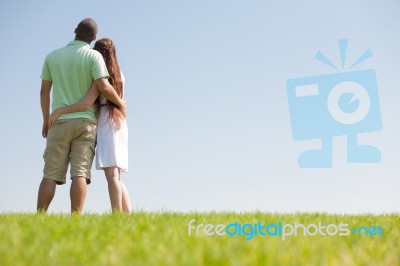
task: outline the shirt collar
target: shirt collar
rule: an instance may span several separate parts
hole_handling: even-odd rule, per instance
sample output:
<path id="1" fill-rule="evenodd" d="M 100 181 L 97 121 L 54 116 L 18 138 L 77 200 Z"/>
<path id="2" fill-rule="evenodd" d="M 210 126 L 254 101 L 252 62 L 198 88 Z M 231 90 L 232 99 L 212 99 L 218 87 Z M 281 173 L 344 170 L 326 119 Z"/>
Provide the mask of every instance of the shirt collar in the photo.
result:
<path id="1" fill-rule="evenodd" d="M 77 40 L 72 40 L 74 41 L 70 41 L 67 46 L 72 45 L 87 46 L 89 46 L 89 44 L 83 41 Z"/>

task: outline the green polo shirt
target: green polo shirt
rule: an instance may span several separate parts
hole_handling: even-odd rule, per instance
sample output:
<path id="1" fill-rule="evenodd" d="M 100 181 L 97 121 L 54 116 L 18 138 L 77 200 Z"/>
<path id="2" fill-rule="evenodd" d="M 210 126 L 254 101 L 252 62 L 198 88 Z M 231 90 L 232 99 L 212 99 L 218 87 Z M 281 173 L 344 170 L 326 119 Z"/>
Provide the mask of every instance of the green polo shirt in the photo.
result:
<path id="1" fill-rule="evenodd" d="M 52 106 L 52 110 L 79 102 L 85 97 L 93 82 L 96 79 L 109 76 L 103 57 L 99 52 L 90 48 L 86 42 L 76 40 L 70 42 L 67 46 L 56 50 L 47 55 L 42 70 L 41 79 L 44 80 L 52 81 L 53 85 Z M 94 107 L 92 106 L 85 111 L 65 114 L 61 115 L 58 119 L 88 118 L 96 122 Z"/>

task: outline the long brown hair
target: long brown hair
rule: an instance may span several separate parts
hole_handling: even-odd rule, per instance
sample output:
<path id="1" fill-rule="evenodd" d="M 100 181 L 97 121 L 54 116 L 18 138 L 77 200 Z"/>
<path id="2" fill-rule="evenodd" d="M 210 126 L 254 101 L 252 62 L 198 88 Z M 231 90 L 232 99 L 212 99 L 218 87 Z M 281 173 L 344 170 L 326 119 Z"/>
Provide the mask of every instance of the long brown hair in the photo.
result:
<path id="1" fill-rule="evenodd" d="M 123 86 L 120 68 L 118 62 L 116 54 L 116 49 L 114 44 L 112 40 L 107 38 L 103 38 L 96 41 L 93 49 L 101 53 L 105 61 L 106 66 L 109 73 L 109 81 L 115 90 L 118 95 L 122 98 L 123 94 Z M 107 101 L 108 115 L 108 119 L 113 120 L 117 129 L 121 128 L 124 117 L 125 119 L 125 114 L 120 111 L 117 105 L 108 100 Z M 99 105 L 99 103 L 96 104 Z"/>

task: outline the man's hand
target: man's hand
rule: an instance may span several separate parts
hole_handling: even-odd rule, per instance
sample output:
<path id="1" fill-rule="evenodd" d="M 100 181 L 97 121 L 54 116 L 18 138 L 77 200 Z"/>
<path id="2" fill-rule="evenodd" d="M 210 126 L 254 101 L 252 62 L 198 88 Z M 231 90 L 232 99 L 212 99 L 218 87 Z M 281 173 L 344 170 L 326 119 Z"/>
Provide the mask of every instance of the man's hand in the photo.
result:
<path id="1" fill-rule="evenodd" d="M 124 101 L 119 96 L 109 82 L 107 78 L 100 78 L 95 80 L 95 83 L 97 87 L 100 94 L 101 94 L 114 104 L 118 106 L 121 111 L 121 112 L 125 113 L 126 105 Z"/>
<path id="2" fill-rule="evenodd" d="M 127 108 L 126 103 L 126 101 L 122 99 L 121 100 L 121 104 L 118 108 L 122 113 L 126 118 L 126 106 Z"/>
<path id="3" fill-rule="evenodd" d="M 40 101 L 43 118 L 42 137 L 47 138 L 49 126 L 48 127 L 48 123 L 50 104 L 50 93 L 52 85 L 52 81 L 42 80 L 41 88 L 40 93 Z"/>
<path id="4" fill-rule="evenodd" d="M 49 125 L 47 121 L 43 123 L 42 132 L 43 139 L 44 138 L 46 138 L 46 140 L 48 135 Z"/>

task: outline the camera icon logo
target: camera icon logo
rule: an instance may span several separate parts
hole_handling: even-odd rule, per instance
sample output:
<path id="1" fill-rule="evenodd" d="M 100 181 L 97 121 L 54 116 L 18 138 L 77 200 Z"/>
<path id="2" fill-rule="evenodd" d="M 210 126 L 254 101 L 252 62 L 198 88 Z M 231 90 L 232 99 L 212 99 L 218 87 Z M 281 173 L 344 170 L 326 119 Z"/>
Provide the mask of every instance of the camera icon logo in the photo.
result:
<path id="1" fill-rule="evenodd" d="M 382 125 L 375 69 L 368 69 L 315 76 L 290 79 L 286 82 L 293 140 L 302 140 L 321 139 L 321 150 L 309 150 L 300 154 L 298 159 L 299 167 L 304 168 L 332 168 L 332 137 L 347 135 L 347 163 L 378 163 L 382 160 L 380 150 L 374 146 L 358 144 L 357 135 L 361 133 L 378 131 L 382 129 Z M 342 67 L 344 68 L 347 45 L 347 40 L 339 40 L 339 44 L 342 61 Z M 372 56 L 372 52 L 368 48 L 350 68 L 355 66 Z M 335 65 L 320 52 L 317 52 L 316 59 L 336 69 Z"/>

